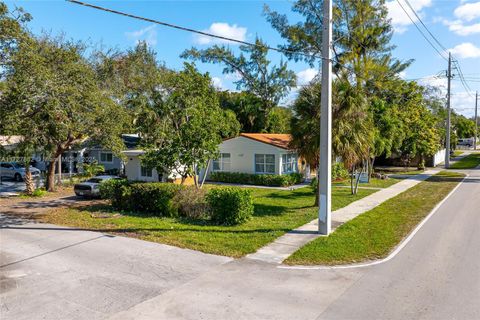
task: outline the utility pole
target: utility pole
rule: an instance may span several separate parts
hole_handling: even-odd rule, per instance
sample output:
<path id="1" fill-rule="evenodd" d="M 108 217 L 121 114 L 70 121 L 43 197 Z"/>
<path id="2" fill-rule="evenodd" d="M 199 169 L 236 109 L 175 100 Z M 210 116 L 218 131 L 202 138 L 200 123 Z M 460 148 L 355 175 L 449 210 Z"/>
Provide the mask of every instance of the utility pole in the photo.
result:
<path id="1" fill-rule="evenodd" d="M 321 101 L 320 139 L 319 171 L 319 211 L 318 230 L 320 234 L 327 235 L 331 232 L 331 169 L 332 153 L 331 144 L 332 112 L 331 108 L 332 100 L 332 81 L 331 77 L 332 69 L 331 59 L 332 29 L 332 4 L 331 0 L 324 0 L 323 9 L 322 57 Z"/>
<path id="2" fill-rule="evenodd" d="M 474 144 L 474 150 L 478 149 L 477 148 L 477 144 L 478 130 L 478 118 L 477 114 L 478 110 L 478 92 L 477 90 L 475 97 L 475 119 L 474 117 L 475 123 L 475 127 Z"/>
<path id="3" fill-rule="evenodd" d="M 451 120 L 451 107 L 450 103 L 451 91 L 451 77 L 452 79 L 451 70 L 451 53 L 449 52 L 448 66 L 447 77 L 448 81 L 447 88 L 447 114 L 446 135 L 446 145 L 445 164 L 445 168 L 449 168 L 450 164 L 450 142 Z"/>

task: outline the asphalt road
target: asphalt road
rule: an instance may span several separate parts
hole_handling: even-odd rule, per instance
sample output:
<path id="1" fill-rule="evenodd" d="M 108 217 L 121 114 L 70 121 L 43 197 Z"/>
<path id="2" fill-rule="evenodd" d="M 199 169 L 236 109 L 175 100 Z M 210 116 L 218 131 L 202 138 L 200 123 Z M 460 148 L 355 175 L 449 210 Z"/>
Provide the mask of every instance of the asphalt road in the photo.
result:
<path id="1" fill-rule="evenodd" d="M 480 319 L 480 170 L 471 170 L 471 175 L 428 221 L 397 256 L 382 264 L 362 268 L 340 269 L 282 269 L 270 264 L 244 260 L 227 261 L 227 259 L 138 240 L 119 237 L 112 238 L 98 233 L 74 230 L 45 225 L 31 225 L 21 221 L 4 221 L 10 228 L 0 230 L 1 252 L 0 260 L 1 306 L 0 311 L 3 319 L 223 319 L 468 319 Z"/>

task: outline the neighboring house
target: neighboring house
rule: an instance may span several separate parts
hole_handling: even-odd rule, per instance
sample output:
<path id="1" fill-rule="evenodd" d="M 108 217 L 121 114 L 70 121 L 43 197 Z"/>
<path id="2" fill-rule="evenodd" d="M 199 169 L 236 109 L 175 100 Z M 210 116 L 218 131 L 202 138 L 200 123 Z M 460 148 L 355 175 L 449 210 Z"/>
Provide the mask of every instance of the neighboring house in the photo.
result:
<path id="1" fill-rule="evenodd" d="M 15 135 L 10 136 L 0 135 L 0 146 L 2 146 L 5 150 L 9 151 L 14 149 L 23 139 L 23 136 Z"/>
<path id="2" fill-rule="evenodd" d="M 207 177 L 213 172 L 219 171 L 228 172 L 236 172 L 254 174 L 286 174 L 296 172 L 302 173 L 306 178 L 310 178 L 312 174 L 309 166 L 301 159 L 299 159 L 297 152 L 289 147 L 291 139 L 291 134 L 247 133 L 242 133 L 240 136 L 225 140 L 219 147 L 220 157 L 212 162 L 208 169 Z"/>
<path id="3" fill-rule="evenodd" d="M 173 172 L 167 173 L 160 173 L 155 169 L 149 168 L 141 165 L 140 157 L 146 152 L 142 150 L 127 150 L 122 153 L 126 156 L 125 170 L 125 174 L 128 180 L 133 181 L 158 182 L 166 182 L 181 183 L 181 176 L 177 173 Z M 185 180 L 185 184 L 189 185 L 193 183 L 193 178 L 190 177 Z"/>
<path id="4" fill-rule="evenodd" d="M 125 164 L 124 160 L 114 154 L 111 150 L 105 149 L 100 146 L 96 146 L 88 147 L 88 141 L 83 143 L 83 147 L 78 148 L 65 152 L 62 156 L 62 172 L 72 173 L 78 171 L 77 164 L 84 162 L 90 163 L 95 161 L 104 167 L 105 172 L 118 173 L 123 173 Z M 122 137 L 126 150 L 133 149 L 136 147 L 140 139 L 137 134 L 122 134 Z"/>

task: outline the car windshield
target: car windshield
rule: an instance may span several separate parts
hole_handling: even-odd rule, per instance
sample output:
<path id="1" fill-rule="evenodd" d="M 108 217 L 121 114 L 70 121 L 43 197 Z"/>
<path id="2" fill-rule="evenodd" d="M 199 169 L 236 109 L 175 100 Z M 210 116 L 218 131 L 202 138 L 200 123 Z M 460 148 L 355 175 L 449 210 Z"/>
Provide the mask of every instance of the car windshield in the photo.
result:
<path id="1" fill-rule="evenodd" d="M 16 163 L 12 165 L 16 168 L 23 168 L 26 166 L 24 164 L 20 163 Z"/>
<path id="2" fill-rule="evenodd" d="M 103 181 L 103 179 L 97 178 L 92 178 L 88 180 L 87 181 L 87 182 L 94 183 L 99 183 Z"/>

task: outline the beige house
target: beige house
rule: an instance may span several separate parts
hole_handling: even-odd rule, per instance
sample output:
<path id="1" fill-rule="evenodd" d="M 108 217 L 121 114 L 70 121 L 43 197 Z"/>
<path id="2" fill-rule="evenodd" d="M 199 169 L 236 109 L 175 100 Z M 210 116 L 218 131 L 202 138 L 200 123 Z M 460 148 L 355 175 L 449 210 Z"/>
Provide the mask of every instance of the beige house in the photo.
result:
<path id="1" fill-rule="evenodd" d="M 226 140 L 219 146 L 220 156 L 218 159 L 212 161 L 209 167 L 207 176 L 216 171 L 231 172 L 237 172 L 253 174 L 286 174 L 294 172 L 298 172 L 303 173 L 306 178 L 310 178 L 311 171 L 308 165 L 298 157 L 297 152 L 288 147 L 291 140 L 291 135 L 287 134 L 247 133 L 242 133 L 240 136 Z"/>

